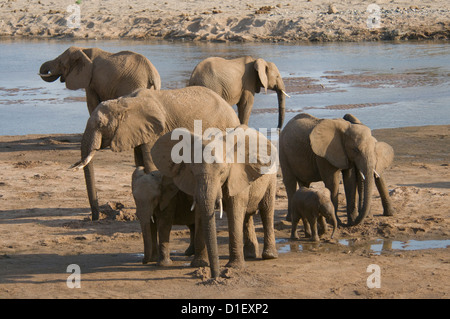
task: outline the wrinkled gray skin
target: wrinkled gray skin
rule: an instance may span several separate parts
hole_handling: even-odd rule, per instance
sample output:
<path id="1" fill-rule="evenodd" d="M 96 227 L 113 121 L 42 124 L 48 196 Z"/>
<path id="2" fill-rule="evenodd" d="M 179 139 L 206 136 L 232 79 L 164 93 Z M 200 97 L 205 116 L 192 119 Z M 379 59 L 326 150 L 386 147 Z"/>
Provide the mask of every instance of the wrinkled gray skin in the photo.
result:
<path id="1" fill-rule="evenodd" d="M 394 211 L 387 187 L 382 174 L 386 168 L 392 164 L 394 157 L 394 150 L 390 145 L 384 142 L 377 141 L 375 146 L 376 160 L 376 165 L 374 175 L 375 184 L 379 192 L 382 203 L 384 216 L 394 216 Z M 343 171 L 343 174 L 348 174 L 353 178 L 347 179 L 348 183 L 344 185 L 346 190 L 347 204 L 348 204 L 347 209 L 349 214 L 352 214 L 351 209 L 356 210 L 356 205 L 350 203 L 358 203 L 358 209 L 361 209 L 364 199 L 364 184 L 363 179 L 360 173 L 354 173 L 354 171 L 346 172 Z M 362 124 L 360 120 L 351 114 L 345 114 L 344 119 L 354 124 Z M 355 195 L 356 197 L 355 191 L 356 187 L 358 192 L 359 200 L 356 200 Z M 351 170 L 356 170 L 356 168 L 352 168 Z"/>
<path id="2" fill-rule="evenodd" d="M 157 261 L 158 266 L 167 266 L 171 264 L 169 244 L 172 225 L 185 225 L 189 227 L 190 231 L 190 245 L 184 254 L 189 256 L 194 254 L 195 217 L 191 207 L 193 203 L 192 197 L 181 192 L 172 182 L 166 178 L 158 171 L 154 171 L 146 175 L 143 167 L 137 167 L 133 173 L 132 178 L 132 191 L 136 206 L 136 213 L 140 223 L 143 237 L 144 247 L 144 254 L 143 263 L 145 264 L 151 261 Z"/>
<path id="3" fill-rule="evenodd" d="M 297 188 L 297 185 L 307 187 L 313 182 L 323 181 L 325 185 L 331 192 L 331 197 L 336 213 L 338 206 L 338 198 L 339 178 L 341 171 L 347 171 L 354 167 L 365 175 L 363 203 L 359 212 L 353 211 L 351 215 L 347 215 L 348 225 L 356 225 L 362 222 L 369 213 L 374 185 L 374 170 L 376 166 L 376 155 L 375 151 L 376 139 L 372 136 L 371 131 L 367 126 L 359 124 L 353 124 L 343 119 L 319 119 L 304 113 L 297 115 L 287 123 L 280 135 L 279 153 L 283 179 L 288 197 L 288 211 L 287 220 L 291 219 L 292 204 L 291 200 Z M 344 185 L 350 185 L 349 179 L 354 179 L 355 177 L 344 174 Z"/>
<path id="4" fill-rule="evenodd" d="M 38 73 L 45 82 L 54 82 L 59 78 L 61 82 L 65 83 L 67 88 L 73 90 L 84 88 L 86 93 L 86 97 L 89 114 L 91 114 L 100 102 L 118 98 L 131 93 L 137 89 L 144 88 L 159 90 L 161 86 L 160 74 L 147 58 L 134 52 L 126 51 L 115 53 L 107 52 L 97 48 L 81 48 L 72 46 L 59 56 L 42 64 Z M 93 220 L 98 219 L 99 212 L 97 195 L 95 189 L 94 167 L 92 162 L 84 171 L 86 184 L 91 206 Z M 135 162 L 142 156 L 140 147 L 135 147 Z"/>
<path id="5" fill-rule="evenodd" d="M 331 200 L 331 196 L 330 192 L 327 188 L 317 189 L 308 188 L 304 187 L 300 187 L 295 193 L 292 199 L 292 220 L 291 239 L 298 239 L 297 229 L 298 223 L 301 218 L 305 227 L 309 224 L 311 231 L 311 240 L 316 242 L 320 241 L 317 225 L 318 220 L 321 225 L 322 234 L 326 232 L 327 226 L 325 220 L 333 226 L 333 230 L 331 237 L 332 239 L 337 226 L 337 220 L 335 215 L 334 206 Z"/>
<path id="6" fill-rule="evenodd" d="M 220 95 L 231 105 L 237 105 L 238 113 L 241 124 L 248 124 L 249 119 L 253 105 L 255 93 L 259 93 L 261 88 L 273 90 L 277 92 L 279 113 L 278 124 L 278 128 L 282 127 L 284 121 L 285 111 L 285 86 L 279 71 L 274 63 L 265 61 L 261 58 L 257 59 L 247 56 L 229 60 L 218 57 L 210 57 L 200 62 L 193 71 L 189 81 L 189 86 L 198 85 L 208 87 Z"/>
<path id="7" fill-rule="evenodd" d="M 81 143 L 81 160 L 73 165 L 74 169 L 84 168 L 85 174 L 89 174 L 91 183 L 87 183 L 88 193 L 93 219 L 98 219 L 99 210 L 94 176 L 91 162 L 97 150 L 109 147 L 114 151 L 118 152 L 139 147 L 143 151 L 135 154 L 136 166 L 144 166 L 146 173 L 156 170 L 150 154 L 150 150 L 156 140 L 167 132 L 179 127 L 183 127 L 189 130 L 194 131 L 194 120 L 202 120 L 202 130 L 212 127 L 224 130 L 239 125 L 238 117 L 232 107 L 214 92 L 204 87 L 188 87 L 182 89 L 157 91 L 149 89 L 142 89 L 124 97 L 100 103 L 88 119 Z"/>
<path id="8" fill-rule="evenodd" d="M 257 163 L 230 161 L 225 160 L 226 139 L 232 134 L 245 138 L 243 132 L 249 132 L 268 144 L 268 150 L 276 153 L 273 148 L 269 148 L 272 144 L 262 135 L 242 124 L 241 129 L 223 135 L 223 140 L 205 141 L 201 137 L 188 133 L 188 144 L 191 148 L 200 145 L 204 155 L 208 146 L 215 145 L 214 151 L 219 161 L 200 161 L 196 163 L 190 159 L 177 163 L 172 160 L 171 153 L 175 145 L 179 143 L 179 139 L 173 140 L 170 132 L 157 141 L 152 149 L 152 154 L 155 163 L 159 170 L 166 176 L 172 177 L 175 184 L 183 191 L 193 196 L 196 203 L 196 211 L 199 215 L 207 247 L 211 247 L 208 251 L 212 279 L 219 276 L 219 264 L 214 210 L 217 203 L 223 202 L 223 208 L 227 215 L 229 231 L 229 258 L 228 267 L 242 267 L 244 263 L 244 248 L 247 253 L 251 251 L 254 257 L 258 249 L 258 245 L 251 217 L 258 209 L 262 220 L 264 231 L 264 246 L 262 254 L 263 259 L 277 258 L 273 224 L 276 187 L 276 170 L 269 173 L 263 170 L 265 164 L 258 153 Z M 234 157 L 238 151 L 244 151 L 247 159 L 249 155 L 249 143 L 245 142 L 245 147 L 240 149 L 234 141 L 229 154 Z M 221 148 L 222 154 L 218 153 Z"/>

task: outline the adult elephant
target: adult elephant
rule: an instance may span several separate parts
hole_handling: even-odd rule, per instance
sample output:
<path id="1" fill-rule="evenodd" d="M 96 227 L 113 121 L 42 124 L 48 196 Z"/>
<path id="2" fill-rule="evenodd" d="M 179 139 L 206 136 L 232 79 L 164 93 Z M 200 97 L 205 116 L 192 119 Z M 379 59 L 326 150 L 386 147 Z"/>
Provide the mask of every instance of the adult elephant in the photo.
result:
<path id="1" fill-rule="evenodd" d="M 249 56 L 229 60 L 219 57 L 210 57 L 200 62 L 195 68 L 192 73 L 189 82 L 189 86 L 198 85 L 208 87 L 220 95 L 231 105 L 237 105 L 238 114 L 241 124 L 248 124 L 249 119 L 254 101 L 254 94 L 259 93 L 262 86 L 267 93 L 267 89 L 274 90 L 277 92 L 279 113 L 278 122 L 278 127 L 280 130 L 284 122 L 285 110 L 285 86 L 278 69 L 274 63 L 266 61 L 260 58 L 256 59 Z"/>
<path id="2" fill-rule="evenodd" d="M 47 82 L 55 82 L 59 77 L 61 82 L 65 83 L 68 89 L 75 90 L 84 88 L 86 93 L 86 97 L 89 113 L 90 115 L 100 102 L 120 97 L 131 93 L 135 90 L 141 88 L 151 88 L 157 90 L 161 89 L 161 81 L 160 76 L 157 70 L 147 58 L 140 54 L 128 51 L 123 51 L 116 53 L 112 53 L 104 51 L 98 48 L 82 48 L 72 46 L 55 59 L 45 62 L 40 67 L 39 74 L 42 79 Z"/>
<path id="3" fill-rule="evenodd" d="M 330 191 L 333 204 L 337 214 L 339 179 L 341 171 L 349 171 L 354 167 L 364 175 L 364 198 L 362 206 L 357 215 L 353 212 L 347 216 L 349 225 L 356 225 L 362 222 L 369 213 L 371 204 L 374 181 L 374 171 L 376 167 L 376 154 L 375 150 L 376 140 L 367 126 L 359 124 L 354 124 L 343 119 L 319 119 L 311 115 L 302 113 L 297 115 L 287 123 L 280 135 L 279 153 L 282 172 L 288 198 L 288 211 L 287 220 L 291 219 L 291 199 L 296 190 L 297 184 L 308 188 L 312 182 L 323 181 L 325 185 Z M 343 174 L 344 184 L 348 186 L 357 179 L 350 174 Z"/>
<path id="4" fill-rule="evenodd" d="M 131 93 L 137 89 L 144 88 L 159 90 L 161 86 L 161 80 L 158 71 L 147 58 L 142 55 L 128 51 L 113 53 L 107 52 L 97 48 L 82 48 L 72 46 L 55 59 L 46 62 L 41 65 L 39 74 L 44 81 L 49 82 L 56 81 L 59 77 L 61 82 L 65 82 L 67 88 L 73 90 L 85 88 L 88 111 L 90 115 L 100 102 L 120 97 Z M 95 190 L 94 167 L 92 163 L 84 170 L 88 194 L 90 199 L 93 220 L 98 219 L 99 211 Z M 142 156 L 140 146 L 134 149 L 136 162 Z"/>
<path id="5" fill-rule="evenodd" d="M 163 174 L 172 178 L 174 183 L 184 192 L 193 196 L 196 203 L 196 213 L 200 218 L 200 222 L 206 243 L 212 278 L 219 277 L 219 264 L 214 209 L 217 202 L 226 211 L 229 230 L 229 250 L 230 256 L 227 266 L 238 268 L 244 265 L 244 230 L 254 233 L 254 229 L 249 225 L 250 217 L 259 210 L 264 230 L 264 246 L 262 254 L 262 259 L 270 259 L 277 258 L 274 230 L 274 213 L 276 186 L 276 162 L 277 156 L 275 148 L 263 135 L 243 125 L 233 130 L 228 130 L 226 134 L 215 132 L 213 141 L 189 133 L 185 134 L 174 131 L 163 136 L 155 144 L 151 151 L 156 165 Z M 179 150 L 179 143 L 185 146 L 183 154 L 189 154 L 181 159 L 174 158 L 174 150 Z M 190 154 L 191 150 L 197 150 L 204 156 L 201 160 L 195 160 L 196 154 Z M 254 234 L 246 235 L 250 238 L 254 238 L 253 244 L 256 251 L 258 243 Z M 174 139 L 174 133 L 179 137 Z M 178 141 L 181 135 L 183 140 Z"/>
<path id="6" fill-rule="evenodd" d="M 394 210 L 389 194 L 383 175 L 384 170 L 392 164 L 394 157 L 394 151 L 391 145 L 381 141 L 377 141 L 375 145 L 376 164 L 374 172 L 374 180 L 382 202 L 384 216 L 394 216 Z M 355 189 L 357 189 L 359 197 L 358 204 L 359 209 L 361 209 L 364 199 L 364 185 L 362 175 L 359 173 L 347 172 L 343 172 L 343 174 L 349 174 L 357 179 L 346 179 L 351 184 L 345 185 L 347 201 L 347 210 L 348 214 L 352 214 L 351 209 L 356 210 L 356 205 L 355 207 L 356 200 L 352 200 L 355 198 Z M 343 118 L 353 124 L 363 124 L 358 118 L 351 114 L 346 114 Z M 356 168 L 352 168 L 353 170 L 357 170 Z"/>
<path id="7" fill-rule="evenodd" d="M 239 125 L 239 120 L 234 110 L 218 95 L 206 87 L 188 87 L 183 89 L 158 91 L 147 89 L 138 90 L 127 96 L 100 103 L 88 119 L 81 143 L 81 160 L 73 165 L 74 169 L 84 168 L 85 175 L 89 175 L 91 179 L 86 179 L 93 220 L 98 218 L 99 210 L 95 184 L 89 182 L 95 180 L 93 172 L 89 173 L 92 165 L 92 160 L 97 150 L 111 146 L 112 150 L 118 152 L 138 147 L 143 151 L 135 155 L 136 166 L 145 166 L 146 173 L 156 170 L 150 154 L 150 149 L 156 140 L 170 130 L 180 127 L 193 131 L 195 126 L 195 120 L 201 120 L 200 127 L 196 128 L 202 130 L 212 127 L 224 130 Z"/>

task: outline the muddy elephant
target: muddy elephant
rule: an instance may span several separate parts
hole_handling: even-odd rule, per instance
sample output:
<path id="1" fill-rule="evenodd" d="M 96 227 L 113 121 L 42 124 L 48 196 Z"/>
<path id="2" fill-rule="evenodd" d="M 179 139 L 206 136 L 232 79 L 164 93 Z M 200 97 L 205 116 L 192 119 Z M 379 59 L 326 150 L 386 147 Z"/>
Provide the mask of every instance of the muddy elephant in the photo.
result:
<path id="1" fill-rule="evenodd" d="M 261 258 L 266 259 L 277 258 L 274 230 L 274 211 L 276 187 L 276 164 L 277 153 L 273 145 L 259 132 L 242 125 L 233 130 L 227 130 L 226 134 L 219 131 L 214 133 L 214 139 L 191 134 L 187 132 L 182 134 L 177 132 L 176 138 L 170 133 L 166 134 L 157 141 L 151 151 L 155 163 L 159 170 L 165 175 L 173 178 L 174 183 L 183 191 L 193 196 L 196 203 L 196 214 L 200 217 L 199 221 L 202 228 L 207 249 L 212 278 L 219 277 L 219 263 L 214 209 L 216 204 L 227 213 L 229 232 L 229 258 L 228 267 L 242 267 L 244 263 L 244 243 L 245 231 L 254 233 L 247 238 L 252 238 L 253 251 L 257 251 L 258 244 L 253 228 L 248 226 L 249 218 L 258 210 L 262 220 L 264 231 L 264 245 Z M 180 159 L 172 155 L 178 154 L 180 143 L 185 146 L 183 153 L 188 155 Z M 196 160 L 188 149 L 197 149 L 197 154 L 202 153 L 204 157 Z"/>
<path id="2" fill-rule="evenodd" d="M 320 240 L 317 225 L 318 220 L 321 225 L 322 234 L 326 232 L 327 228 L 326 221 L 333 226 L 333 230 L 331 236 L 333 238 L 337 225 L 337 219 L 336 219 L 334 206 L 331 200 L 331 196 L 330 191 L 326 188 L 315 189 L 311 188 L 301 187 L 294 193 L 292 200 L 292 217 L 291 239 L 298 239 L 297 230 L 298 223 L 301 217 L 306 230 L 308 223 L 311 230 L 311 240 L 317 242 Z"/>
<path id="3" fill-rule="evenodd" d="M 362 222 L 369 213 L 371 204 L 374 185 L 374 171 L 376 167 L 376 139 L 372 136 L 371 131 L 366 125 L 354 124 L 343 119 L 319 119 L 308 114 L 303 113 L 297 115 L 287 123 L 280 135 L 279 148 L 280 163 L 288 199 L 288 212 L 287 219 L 291 220 L 291 201 L 298 184 L 308 188 L 312 182 L 323 181 L 325 185 L 330 191 L 333 204 L 337 214 L 338 202 L 339 181 L 341 171 L 350 169 L 354 167 L 364 176 L 364 190 L 362 207 L 356 214 L 348 215 L 348 225 L 356 225 Z M 350 185 L 354 178 L 348 174 L 343 174 L 344 185 Z"/>
<path id="4" fill-rule="evenodd" d="M 167 266 L 171 264 L 169 245 L 172 225 L 185 225 L 189 227 L 190 233 L 190 244 L 184 254 L 189 256 L 194 254 L 195 226 L 194 212 L 192 210 L 193 201 L 192 197 L 182 192 L 173 184 L 171 180 L 166 178 L 158 171 L 154 171 L 147 174 L 145 172 L 144 167 L 137 167 L 133 173 L 132 178 L 132 191 L 136 206 L 136 214 L 140 222 L 144 245 L 144 254 L 143 263 L 145 264 L 151 261 L 157 261 L 158 266 Z"/>
<path id="5" fill-rule="evenodd" d="M 55 82 L 59 77 L 61 82 L 65 82 L 67 88 L 73 90 L 84 88 L 86 93 L 87 105 L 90 115 L 100 102 L 120 97 L 131 93 L 135 90 L 141 88 L 146 88 L 158 90 L 161 89 L 161 81 L 160 76 L 157 70 L 147 58 L 140 54 L 128 51 L 123 51 L 116 53 L 112 53 L 104 51 L 98 48 L 82 48 L 72 46 L 55 59 L 43 63 L 40 68 L 39 74 L 42 79 L 47 82 Z"/>
<path id="6" fill-rule="evenodd" d="M 262 86 L 267 93 L 267 89 L 273 90 L 277 91 L 279 116 L 278 119 L 278 128 L 282 127 L 284 121 L 285 111 L 285 86 L 279 71 L 275 64 L 260 58 L 257 59 L 247 56 L 229 60 L 219 57 L 210 57 L 200 62 L 195 68 L 192 73 L 189 81 L 189 85 L 196 85 L 205 86 L 211 89 L 220 95 L 231 105 L 237 105 L 238 114 L 241 124 L 248 124 L 249 119 L 254 101 L 254 94 L 259 93 Z"/>
<path id="7" fill-rule="evenodd" d="M 127 96 L 100 103 L 88 119 L 81 143 L 81 160 L 74 164 L 71 168 L 76 169 L 84 168 L 89 200 L 93 219 L 98 219 L 99 211 L 92 160 L 97 150 L 110 147 L 112 151 L 118 152 L 139 147 L 142 151 L 135 155 L 136 166 L 144 166 L 146 173 L 156 170 L 150 154 L 150 150 L 156 140 L 167 132 L 179 127 L 183 127 L 192 131 L 196 129 L 202 131 L 211 127 L 223 129 L 239 126 L 238 117 L 232 107 L 213 91 L 204 87 L 188 87 L 182 89 L 157 91 L 149 89 L 138 90 Z"/>
<path id="8" fill-rule="evenodd" d="M 375 184 L 380 195 L 382 203 L 384 216 L 394 216 L 394 211 L 387 187 L 383 177 L 384 170 L 392 164 L 394 157 L 394 151 L 391 145 L 384 142 L 377 141 L 375 145 L 376 162 L 375 166 L 374 175 Z M 347 178 L 348 184 L 344 186 L 346 191 L 347 205 L 347 214 L 355 214 L 350 210 L 356 210 L 356 202 L 359 210 L 361 208 L 364 201 L 364 179 L 360 173 L 358 173 L 356 167 L 352 167 L 352 171 L 347 172 L 343 171 L 343 174 L 349 174 L 349 176 L 354 178 Z M 360 120 L 351 114 L 346 114 L 343 118 L 353 124 L 359 124 L 363 125 Z M 359 200 L 353 200 L 355 197 L 355 189 L 357 189 Z"/>

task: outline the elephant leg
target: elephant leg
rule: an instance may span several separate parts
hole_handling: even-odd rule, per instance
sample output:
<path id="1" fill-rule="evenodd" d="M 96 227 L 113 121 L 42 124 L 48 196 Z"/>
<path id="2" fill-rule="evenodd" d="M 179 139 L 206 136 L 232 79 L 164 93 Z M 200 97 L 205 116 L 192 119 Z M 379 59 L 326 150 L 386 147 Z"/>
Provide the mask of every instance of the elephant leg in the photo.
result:
<path id="1" fill-rule="evenodd" d="M 259 209 L 264 231 L 264 245 L 262 255 L 262 259 L 274 259 L 278 257 L 276 246 L 274 228 L 274 219 L 275 201 L 276 185 L 276 181 L 274 181 L 266 192 L 265 198 L 260 202 Z"/>
<path id="2" fill-rule="evenodd" d="M 244 90 L 244 91 L 238 103 L 237 102 L 238 115 L 240 123 L 243 124 L 248 125 L 248 123 L 253 105 L 254 101 L 254 96 L 252 92 Z"/>
<path id="3" fill-rule="evenodd" d="M 253 259 L 258 257 L 257 256 L 259 251 L 259 246 L 255 230 L 253 218 L 253 214 L 247 214 L 244 219 L 244 226 L 243 230 L 244 242 L 244 257 Z"/>
<path id="4" fill-rule="evenodd" d="M 318 219 L 319 228 L 318 231 L 319 236 L 321 236 L 327 232 L 327 223 L 325 217 L 321 216 L 319 216 Z"/>
<path id="5" fill-rule="evenodd" d="M 209 265 L 207 251 L 202 229 L 202 223 L 200 214 L 196 205 L 195 212 L 195 230 L 194 251 L 195 251 L 193 260 L 191 262 L 191 267 L 204 267 Z"/>
<path id="6" fill-rule="evenodd" d="M 158 241 L 157 226 L 157 222 L 156 217 L 154 222 L 150 222 L 151 236 L 152 245 L 152 249 L 150 257 L 150 261 L 157 261 L 158 259 L 159 254 Z"/>
<path id="7" fill-rule="evenodd" d="M 358 215 L 358 211 L 356 197 L 357 183 L 358 179 L 357 177 L 358 171 L 355 166 L 355 168 L 344 170 L 342 172 L 344 186 L 346 199 L 347 213 L 348 224 L 353 224 L 353 223 Z M 336 216 L 339 224 L 341 225 L 342 223 L 338 217 Z"/>
<path id="8" fill-rule="evenodd" d="M 285 186 L 288 199 L 288 212 L 286 216 L 286 221 L 291 221 L 292 217 L 292 206 L 291 202 L 294 195 L 297 189 L 297 181 L 293 175 L 288 172 L 284 173 L 283 171 L 283 182 Z"/>
<path id="9" fill-rule="evenodd" d="M 173 222 L 172 218 L 166 217 L 171 213 L 163 212 L 164 217 L 160 216 L 158 218 L 158 225 L 159 247 L 159 258 L 157 264 L 160 266 L 169 266 L 173 262 L 170 258 L 170 250 L 169 246 L 170 240 L 170 234 Z"/>
<path id="10" fill-rule="evenodd" d="M 339 184 L 339 170 L 335 168 L 331 167 L 331 165 L 324 159 L 318 159 L 318 166 L 320 175 L 325 185 L 325 187 L 329 189 L 331 194 L 331 200 L 335 209 L 336 218 L 338 215 L 338 206 Z"/>
<path id="11" fill-rule="evenodd" d="M 229 233 L 229 261 L 226 265 L 226 267 L 237 268 L 242 268 L 245 264 L 244 260 L 243 247 L 243 233 L 245 213 L 245 206 L 240 202 L 248 202 L 241 199 L 239 195 L 230 200 L 231 208 L 226 210 L 227 214 Z"/>
<path id="12" fill-rule="evenodd" d="M 187 225 L 190 231 L 190 242 L 189 246 L 184 253 L 186 256 L 190 256 L 194 255 L 195 251 L 195 243 L 194 245 L 195 239 L 195 224 L 190 224 L 192 225 Z"/>
<path id="13" fill-rule="evenodd" d="M 151 261 L 152 252 L 154 246 L 153 247 L 152 235 L 151 226 L 151 222 L 149 221 L 141 221 L 141 227 L 144 246 L 144 257 L 142 261 L 143 264 L 146 264 Z"/>
<path id="14" fill-rule="evenodd" d="M 312 236 L 311 227 L 309 222 L 308 219 L 303 216 L 301 217 L 304 228 L 305 238 L 310 238 Z"/>
<path id="15" fill-rule="evenodd" d="M 320 240 L 318 233 L 317 226 L 317 219 L 315 217 L 311 217 L 310 216 L 309 221 L 311 225 L 311 233 L 312 231 L 311 241 L 317 242 L 321 241 Z"/>
<path id="16" fill-rule="evenodd" d="M 292 219 L 291 224 L 291 239 L 299 239 L 297 231 L 298 224 L 300 219 L 300 215 L 298 213 L 294 213 L 291 218 Z"/>
<path id="17" fill-rule="evenodd" d="M 392 204 L 392 202 L 390 198 L 389 193 L 383 178 L 380 174 L 379 177 L 375 176 L 375 183 L 380 195 L 382 201 L 383 209 L 383 215 L 386 216 L 393 216 L 394 214 L 394 210 Z"/>

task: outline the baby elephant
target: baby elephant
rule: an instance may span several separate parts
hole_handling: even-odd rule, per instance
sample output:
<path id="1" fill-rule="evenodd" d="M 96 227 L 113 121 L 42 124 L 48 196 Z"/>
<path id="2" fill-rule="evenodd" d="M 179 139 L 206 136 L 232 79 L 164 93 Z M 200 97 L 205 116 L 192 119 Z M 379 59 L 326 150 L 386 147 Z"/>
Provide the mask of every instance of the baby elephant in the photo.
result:
<path id="1" fill-rule="evenodd" d="M 317 189 L 308 188 L 304 187 L 300 187 L 300 189 L 296 191 L 292 199 L 292 206 L 293 208 L 291 239 L 298 239 L 297 230 L 297 226 L 300 218 L 302 218 L 305 229 L 308 222 L 311 228 L 311 241 L 319 241 L 319 237 L 317 229 L 317 219 L 320 222 L 324 233 L 327 229 L 325 219 L 333 226 L 333 231 L 331 237 L 332 239 L 337 225 L 334 207 L 331 199 L 330 192 L 327 188 Z"/>
<path id="2" fill-rule="evenodd" d="M 132 191 L 136 206 L 136 213 L 141 225 L 144 244 L 144 256 L 143 263 L 145 264 L 151 261 L 157 261 L 158 266 L 166 266 L 171 264 L 169 245 L 170 233 L 172 225 L 187 225 L 190 230 L 190 245 L 184 254 L 189 255 L 194 255 L 195 214 L 191 209 L 193 202 L 192 197 L 180 191 L 172 182 L 168 180 L 158 171 L 154 171 L 146 175 L 143 167 L 137 167 L 132 176 Z M 159 258 L 158 255 L 158 238 L 159 240 Z"/>

